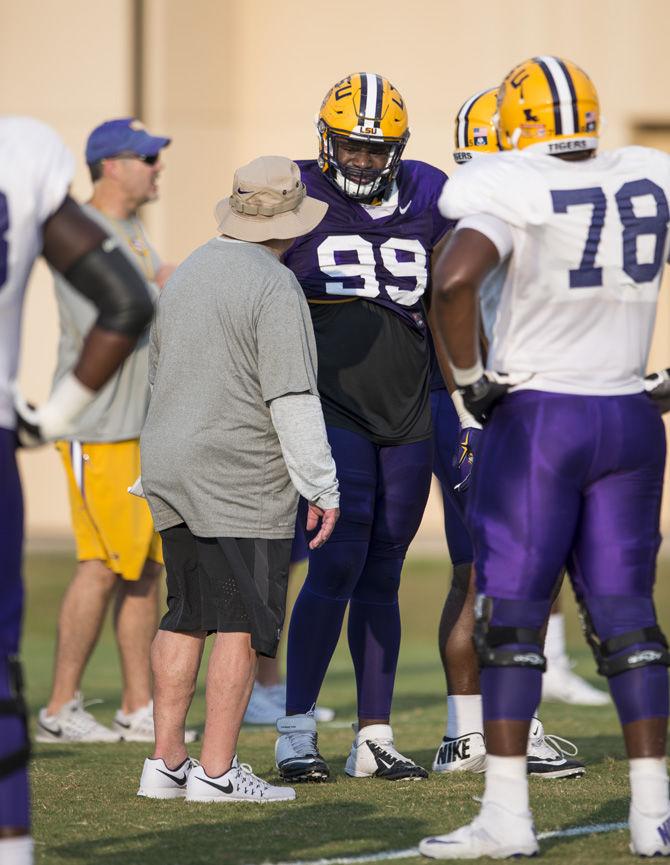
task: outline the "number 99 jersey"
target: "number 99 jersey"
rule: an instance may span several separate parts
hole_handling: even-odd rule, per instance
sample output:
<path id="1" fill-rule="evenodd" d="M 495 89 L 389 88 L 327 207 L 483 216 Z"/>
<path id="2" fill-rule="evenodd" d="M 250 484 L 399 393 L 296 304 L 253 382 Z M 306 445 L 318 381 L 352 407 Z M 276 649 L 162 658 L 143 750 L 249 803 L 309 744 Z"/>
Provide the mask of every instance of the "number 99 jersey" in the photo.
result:
<path id="1" fill-rule="evenodd" d="M 439 202 L 443 214 L 455 219 L 479 213 L 491 214 L 509 225 L 511 254 L 488 359 L 488 367 L 527 381 L 517 387 L 575 394 L 616 395 L 641 392 L 653 330 L 659 286 L 668 253 L 669 237 L 670 157 L 660 151 L 639 147 L 626 147 L 579 161 L 568 161 L 527 149 L 489 156 L 465 166 L 445 187 Z"/>
<path id="2" fill-rule="evenodd" d="M 324 176 L 316 160 L 298 161 L 308 194 L 329 204 L 325 218 L 313 232 L 298 239 L 284 256 L 283 263 L 294 272 L 310 304 L 318 351 L 319 387 L 326 423 L 353 430 L 382 445 L 405 443 L 430 437 L 429 373 L 429 351 L 422 298 L 429 285 L 431 252 L 453 223 L 442 216 L 436 204 L 447 175 L 435 168 L 419 161 L 403 160 L 390 197 L 377 205 L 365 205 L 346 196 Z"/>

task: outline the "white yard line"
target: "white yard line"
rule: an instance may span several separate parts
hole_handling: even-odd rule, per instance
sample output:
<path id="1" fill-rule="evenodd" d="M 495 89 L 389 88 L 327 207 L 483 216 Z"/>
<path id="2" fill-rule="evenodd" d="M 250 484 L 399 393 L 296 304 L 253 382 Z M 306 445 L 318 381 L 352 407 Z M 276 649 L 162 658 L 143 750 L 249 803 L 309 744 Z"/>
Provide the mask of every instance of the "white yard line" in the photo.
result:
<path id="1" fill-rule="evenodd" d="M 284 862 L 270 863 L 266 861 L 263 865 L 358 865 L 364 863 L 396 860 L 412 858 L 420 855 L 417 847 L 400 850 L 392 850 L 345 857 L 324 858 L 313 860 L 296 860 Z M 538 834 L 538 841 L 553 838 L 574 837 L 593 834 L 597 834 L 620 830 L 628 827 L 628 822 L 616 822 L 572 827 L 564 829 L 545 832 Z"/>

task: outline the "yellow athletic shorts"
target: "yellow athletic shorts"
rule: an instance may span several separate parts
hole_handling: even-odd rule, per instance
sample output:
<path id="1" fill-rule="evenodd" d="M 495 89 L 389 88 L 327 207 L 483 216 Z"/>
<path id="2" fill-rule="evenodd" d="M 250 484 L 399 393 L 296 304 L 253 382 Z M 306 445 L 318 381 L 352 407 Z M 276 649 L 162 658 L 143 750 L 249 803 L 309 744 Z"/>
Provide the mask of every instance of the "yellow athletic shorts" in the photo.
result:
<path id="1" fill-rule="evenodd" d="M 140 577 L 146 559 L 163 563 L 160 535 L 154 529 L 152 518 L 146 501 L 126 492 L 140 474 L 140 451 L 138 438 L 114 443 L 94 443 L 59 441 L 55 443 L 65 466 L 78 561 L 100 560 L 124 579 L 134 581 Z"/>

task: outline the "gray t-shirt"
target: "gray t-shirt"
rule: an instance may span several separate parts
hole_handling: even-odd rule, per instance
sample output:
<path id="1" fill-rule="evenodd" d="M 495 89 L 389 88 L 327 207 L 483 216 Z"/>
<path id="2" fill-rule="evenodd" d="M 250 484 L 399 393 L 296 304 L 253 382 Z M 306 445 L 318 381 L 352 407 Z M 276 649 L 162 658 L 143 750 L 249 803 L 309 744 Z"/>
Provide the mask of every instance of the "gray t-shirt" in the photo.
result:
<path id="1" fill-rule="evenodd" d="M 149 397 L 148 374 L 148 350 L 149 328 L 140 337 L 135 349 L 119 369 L 98 393 L 92 402 L 75 421 L 75 431 L 67 438 L 87 442 L 113 442 L 138 438 L 146 415 Z M 57 363 L 53 386 L 74 367 L 86 336 L 98 316 L 96 306 L 78 292 L 57 272 L 53 270 L 55 291 L 59 312 L 60 332 Z M 124 220 L 112 220 L 87 203 L 83 210 L 109 234 L 120 239 L 120 248 L 147 281 L 150 292 L 155 299 L 158 295 L 158 288 L 153 280 L 161 262 L 156 253 L 147 241 L 141 224 L 136 217 Z"/>
<path id="2" fill-rule="evenodd" d="M 214 238 L 191 254 L 178 268 L 160 297 L 151 331 L 150 377 L 153 387 L 147 419 L 141 437 L 142 483 L 158 530 L 184 522 L 196 536 L 287 538 L 293 536 L 297 499 L 271 418 L 269 402 L 288 393 L 316 393 L 316 349 L 309 310 L 297 279 L 265 246 Z"/>

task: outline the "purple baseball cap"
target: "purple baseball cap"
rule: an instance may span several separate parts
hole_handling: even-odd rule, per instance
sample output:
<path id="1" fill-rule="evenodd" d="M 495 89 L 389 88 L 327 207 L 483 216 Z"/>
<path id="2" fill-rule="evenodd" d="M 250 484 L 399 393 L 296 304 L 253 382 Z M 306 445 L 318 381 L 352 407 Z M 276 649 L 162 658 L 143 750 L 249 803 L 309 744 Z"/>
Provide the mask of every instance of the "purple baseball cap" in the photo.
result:
<path id="1" fill-rule="evenodd" d="M 126 152 L 132 153 L 142 156 L 151 156 L 158 155 L 159 151 L 170 144 L 171 138 L 153 136 L 148 133 L 140 121 L 132 117 L 109 120 L 95 128 L 89 136 L 86 146 L 86 160 L 88 164 Z"/>

